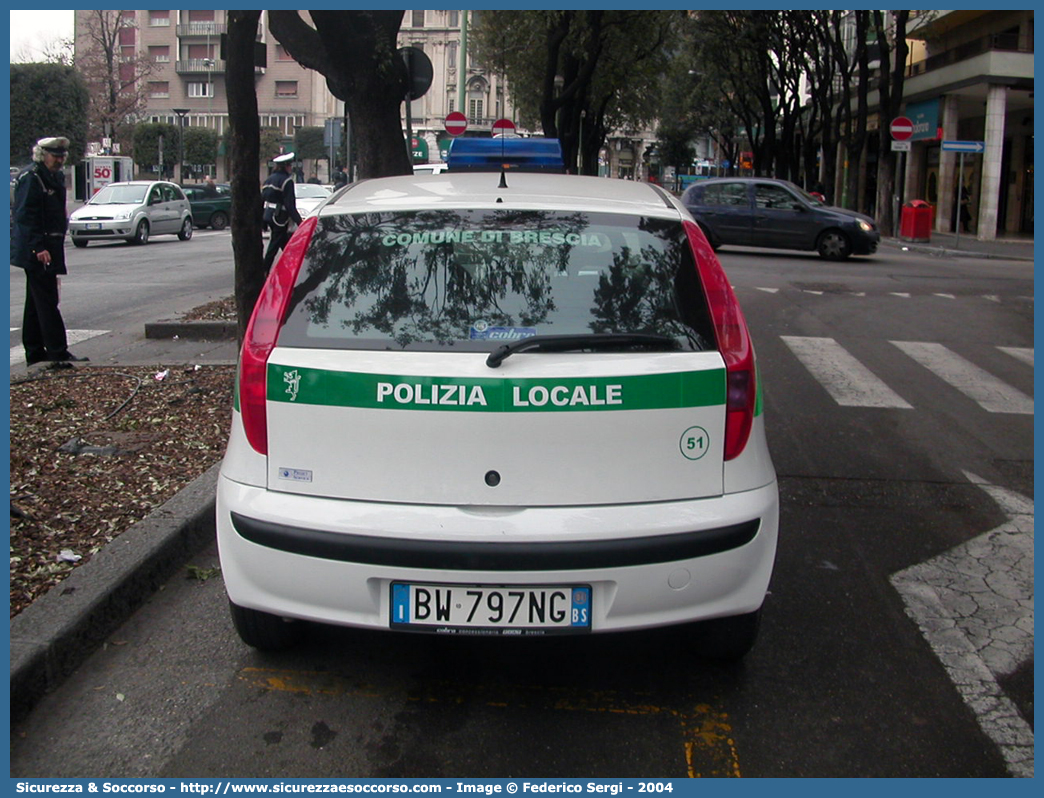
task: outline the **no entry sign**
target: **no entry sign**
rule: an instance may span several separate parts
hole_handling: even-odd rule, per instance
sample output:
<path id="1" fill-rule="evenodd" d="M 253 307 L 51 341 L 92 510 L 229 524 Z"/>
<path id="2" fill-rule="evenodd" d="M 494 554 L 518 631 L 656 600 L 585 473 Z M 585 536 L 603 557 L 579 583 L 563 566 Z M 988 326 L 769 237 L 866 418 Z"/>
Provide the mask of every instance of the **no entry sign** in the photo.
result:
<path id="1" fill-rule="evenodd" d="M 913 123 L 909 118 L 900 116 L 896 118 L 891 122 L 890 131 L 892 138 L 898 141 L 905 141 L 911 138 L 913 134 Z"/>
<path id="2" fill-rule="evenodd" d="M 502 118 L 495 121 L 492 126 L 492 135 L 496 136 L 499 134 L 509 134 L 514 133 L 516 128 L 514 122 L 506 118 Z"/>
<path id="3" fill-rule="evenodd" d="M 445 129 L 448 134 L 455 137 L 460 135 L 467 129 L 467 117 L 461 112 L 455 111 L 448 114 L 445 119 Z"/>

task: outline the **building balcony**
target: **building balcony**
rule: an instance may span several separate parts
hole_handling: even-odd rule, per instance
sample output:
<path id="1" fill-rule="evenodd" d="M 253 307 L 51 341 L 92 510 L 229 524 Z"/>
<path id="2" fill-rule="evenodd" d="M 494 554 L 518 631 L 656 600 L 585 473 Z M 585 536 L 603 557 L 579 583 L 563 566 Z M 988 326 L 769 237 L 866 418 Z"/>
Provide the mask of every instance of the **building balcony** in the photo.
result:
<path id="1" fill-rule="evenodd" d="M 993 34 L 976 39 L 909 65 L 906 74 L 910 77 L 954 65 L 986 53 L 1000 52 L 1005 53 L 1033 53 L 1032 37 L 1024 37 L 1017 34 Z"/>
<path id="2" fill-rule="evenodd" d="M 215 60 L 209 59 L 186 59 L 176 61 L 175 66 L 176 73 L 180 75 L 204 75 L 223 74 L 225 71 L 225 61 L 220 59 Z"/>
<path id="3" fill-rule="evenodd" d="M 214 37 L 226 32 L 226 24 L 213 21 L 194 21 L 192 22 L 177 24 L 176 30 L 177 36 L 182 38 L 191 37 Z"/>

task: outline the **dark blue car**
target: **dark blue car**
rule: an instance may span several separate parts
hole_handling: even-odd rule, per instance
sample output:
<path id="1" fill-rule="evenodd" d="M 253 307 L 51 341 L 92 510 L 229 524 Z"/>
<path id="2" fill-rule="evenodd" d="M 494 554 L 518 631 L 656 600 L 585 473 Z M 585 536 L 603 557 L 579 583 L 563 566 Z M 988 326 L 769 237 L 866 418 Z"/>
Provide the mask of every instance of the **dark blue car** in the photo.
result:
<path id="1" fill-rule="evenodd" d="M 869 255 L 875 252 L 880 240 L 879 230 L 874 219 L 857 212 L 827 205 L 788 181 L 769 178 L 748 178 L 737 177 L 702 180 L 688 187 L 681 200 L 699 224 L 712 246 L 732 245 L 816 251 L 825 259 L 843 260 L 852 255 Z"/>

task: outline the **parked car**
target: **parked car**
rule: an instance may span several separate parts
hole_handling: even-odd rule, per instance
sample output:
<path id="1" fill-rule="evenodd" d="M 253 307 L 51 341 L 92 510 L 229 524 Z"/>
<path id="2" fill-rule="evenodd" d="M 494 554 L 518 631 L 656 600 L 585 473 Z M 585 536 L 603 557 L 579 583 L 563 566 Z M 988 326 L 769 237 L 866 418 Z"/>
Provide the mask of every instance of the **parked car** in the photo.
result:
<path id="1" fill-rule="evenodd" d="M 309 216 L 323 202 L 331 196 L 332 192 L 321 184 L 297 183 L 294 188 L 296 208 L 302 217 Z"/>
<path id="2" fill-rule="evenodd" d="M 394 631 L 518 636 L 603 633 L 696 622 L 678 634 L 712 657 L 740 658 L 754 643 L 776 551 L 779 490 L 767 446 L 754 351 L 740 307 L 714 252 L 678 199 L 649 183 L 500 169 L 505 156 L 497 152 L 495 172 L 449 170 L 435 192 L 419 192 L 413 175 L 359 181 L 337 195 L 300 225 L 269 277 L 244 336 L 229 443 L 218 480 L 216 514 L 221 567 L 235 628 L 245 643 L 263 649 L 292 645 L 307 621 Z"/>
<path id="3" fill-rule="evenodd" d="M 231 190 L 229 184 L 216 184 L 212 189 L 203 184 L 181 185 L 181 187 L 190 204 L 193 221 L 196 226 L 201 228 L 208 227 L 215 230 L 222 230 L 229 225 L 231 211 Z"/>
<path id="4" fill-rule="evenodd" d="M 734 177 L 698 181 L 684 191 L 682 201 L 698 223 L 712 246 L 733 245 L 816 251 L 826 259 L 843 260 L 852 255 L 869 255 L 875 252 L 881 239 L 877 224 L 871 217 L 849 210 L 830 206 L 788 181 L 776 179 Z"/>
<path id="5" fill-rule="evenodd" d="M 83 206 L 72 213 L 69 220 L 69 232 L 75 247 L 85 247 L 91 241 L 122 239 L 135 244 L 146 244 L 152 235 L 175 234 L 182 240 L 190 240 L 193 232 L 193 221 L 189 202 L 178 185 L 164 181 L 129 181 L 108 184 L 93 195 Z"/>

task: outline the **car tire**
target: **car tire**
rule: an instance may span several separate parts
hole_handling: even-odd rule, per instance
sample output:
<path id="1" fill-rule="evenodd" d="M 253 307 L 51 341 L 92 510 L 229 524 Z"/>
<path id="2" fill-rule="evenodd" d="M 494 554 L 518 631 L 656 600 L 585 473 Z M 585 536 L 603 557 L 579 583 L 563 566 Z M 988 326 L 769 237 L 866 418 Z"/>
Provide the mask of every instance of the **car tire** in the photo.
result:
<path id="1" fill-rule="evenodd" d="M 179 239 L 186 242 L 192 238 L 194 228 L 191 217 L 186 217 L 178 234 Z"/>
<path id="2" fill-rule="evenodd" d="M 699 622 L 696 626 L 695 652 L 706 658 L 722 661 L 737 661 L 743 658 L 752 648 L 757 638 L 760 626 L 761 608 L 751 613 Z"/>
<path id="3" fill-rule="evenodd" d="M 825 230 L 821 235 L 817 247 L 820 256 L 825 259 L 839 261 L 847 259 L 851 255 L 852 247 L 847 236 L 839 230 Z"/>
<path id="4" fill-rule="evenodd" d="M 148 243 L 150 231 L 148 222 L 143 219 L 137 225 L 134 236 L 131 240 L 130 243 L 137 245 L 144 245 Z"/>
<path id="5" fill-rule="evenodd" d="M 243 642 L 251 647 L 264 651 L 276 651 L 290 648 L 300 640 L 303 629 L 302 623 L 290 620 L 268 613 L 238 606 L 230 601 L 229 605 L 234 628 Z"/>
<path id="6" fill-rule="evenodd" d="M 223 230 L 228 224 L 228 217 L 223 211 L 217 211 L 211 217 L 209 225 L 212 230 Z"/>
<path id="7" fill-rule="evenodd" d="M 72 240 L 74 246 L 78 248 L 86 248 L 88 244 L 88 240 L 80 239 L 73 237 Z"/>

